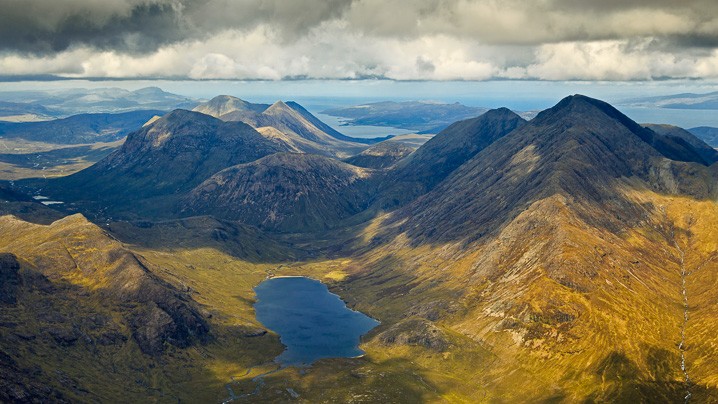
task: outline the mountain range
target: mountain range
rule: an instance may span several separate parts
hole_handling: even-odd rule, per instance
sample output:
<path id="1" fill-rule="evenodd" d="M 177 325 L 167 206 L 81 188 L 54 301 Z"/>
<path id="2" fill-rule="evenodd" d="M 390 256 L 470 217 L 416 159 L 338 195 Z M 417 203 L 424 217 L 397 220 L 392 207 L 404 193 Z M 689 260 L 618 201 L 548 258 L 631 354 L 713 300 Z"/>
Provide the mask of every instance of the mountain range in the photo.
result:
<path id="1" fill-rule="evenodd" d="M 718 153 L 689 131 L 665 125 L 639 125 L 608 103 L 573 94 L 528 121 L 503 107 L 451 124 L 418 148 L 388 140 L 371 145 L 340 136 L 295 103 L 254 104 L 224 95 L 190 110 L 175 110 L 130 133 L 121 147 L 89 168 L 64 178 L 24 180 L 0 186 L 0 302 L 2 380 L 0 394 L 2 400 L 110 401 L 114 398 L 216 401 L 230 400 L 273 401 L 303 400 L 333 402 L 483 402 L 710 402 L 718 397 L 716 351 L 718 244 Z M 261 326 L 254 317 L 252 288 L 268 276 L 301 275 L 323 280 L 353 308 L 382 321 L 363 341 L 364 357 L 322 360 L 305 369 L 277 367 L 272 361 L 283 349 L 278 337 Z M 31 198 L 30 194 L 65 203 L 47 206 Z"/>
<path id="2" fill-rule="evenodd" d="M 5 102 L 0 104 L 0 121 L 20 121 L 45 120 L 79 114 L 96 113 L 111 113 L 128 112 L 138 110 L 160 110 L 167 111 L 178 108 L 191 108 L 197 105 L 197 101 L 187 97 L 167 92 L 157 87 L 147 87 L 132 91 L 118 88 L 72 89 L 58 90 L 6 91 L 0 92 L 0 98 Z"/>

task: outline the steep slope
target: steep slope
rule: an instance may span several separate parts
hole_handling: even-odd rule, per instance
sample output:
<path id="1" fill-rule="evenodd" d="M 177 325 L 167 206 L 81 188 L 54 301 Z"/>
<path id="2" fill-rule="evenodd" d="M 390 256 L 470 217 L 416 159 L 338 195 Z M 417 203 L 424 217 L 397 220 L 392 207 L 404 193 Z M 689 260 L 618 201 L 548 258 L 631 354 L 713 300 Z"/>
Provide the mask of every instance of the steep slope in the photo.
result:
<path id="1" fill-rule="evenodd" d="M 6 382 L 0 383 L 0 398 L 24 401 L 39 394 L 45 400 L 55 396 L 64 396 L 67 401 L 111 400 L 111 396 L 103 396 L 97 386 L 115 386 L 117 395 L 124 389 L 132 390 L 136 376 L 142 378 L 137 369 L 167 354 L 172 355 L 209 338 L 209 327 L 204 316 L 189 296 L 156 276 L 148 264 L 80 215 L 73 215 L 45 226 L 28 223 L 11 216 L 0 216 L 0 278 L 2 282 L 0 357 Z"/>
<path id="2" fill-rule="evenodd" d="M 690 145 L 708 165 L 718 161 L 718 151 L 690 132 L 682 128 L 670 125 L 646 124 L 645 127 L 650 129 L 660 135 L 671 138 L 675 138 L 679 141 L 684 141 Z"/>
<path id="3" fill-rule="evenodd" d="M 395 168 L 390 172 L 382 185 L 379 202 L 383 206 L 390 207 L 408 202 L 429 191 L 465 162 L 489 145 L 525 123 L 518 115 L 505 108 L 501 108 L 489 111 L 479 117 L 454 123 L 428 141 L 413 153 L 397 164 Z"/>
<path id="4" fill-rule="evenodd" d="M 368 171 L 325 157 L 308 154 L 281 153 L 269 156 L 251 163 L 231 167 L 216 174 L 195 188 L 181 203 L 185 213 L 200 214 L 210 214 L 220 218 L 233 219 L 270 230 L 303 232 L 321 230 L 334 226 L 341 220 L 364 209 L 369 185 L 365 181 L 369 176 Z"/>
<path id="5" fill-rule="evenodd" d="M 189 190 L 215 173 L 227 167 L 255 160 L 273 153 L 289 150 L 285 144 L 267 139 L 249 126 L 241 122 L 225 122 L 203 114 L 181 110 L 176 110 L 147 126 L 129 135 L 127 140 L 121 148 L 91 167 L 70 176 L 49 181 L 47 185 L 47 192 L 63 201 L 77 201 L 118 212 L 145 212 L 149 208 L 159 212 L 178 193 Z"/>
<path id="6" fill-rule="evenodd" d="M 100 142 L 111 142 L 120 139 L 130 132 L 137 129 L 154 116 L 164 112 L 157 110 L 140 110 L 136 111 L 113 114 L 106 113 L 96 114 L 80 114 L 61 119 L 38 122 L 32 122 L 12 123 L 0 122 L 0 136 L 7 138 L 19 138 L 32 141 L 37 141 L 56 144 L 82 144 Z"/>
<path id="7" fill-rule="evenodd" d="M 390 138 L 389 136 L 381 138 L 354 138 L 342 134 L 330 126 L 326 124 L 313 115 L 301 105 L 290 100 L 286 105 L 301 116 L 312 125 L 321 131 L 337 139 L 349 142 L 368 144 L 373 144 Z"/>
<path id="8" fill-rule="evenodd" d="M 367 227 L 362 237 L 368 247 L 347 286 L 353 302 L 368 302 L 378 317 L 396 324 L 406 345 L 420 346 L 427 358 L 456 332 L 483 347 L 474 351 L 476 356 L 488 349 L 490 360 L 483 362 L 456 362 L 452 368 L 463 369 L 462 378 L 482 387 L 480 395 L 465 389 L 466 400 L 537 401 L 545 400 L 634 402 L 683 401 L 686 396 L 705 402 L 717 396 L 716 364 L 708 358 L 716 354 L 710 330 L 718 321 L 718 316 L 710 313 L 716 293 L 718 206 L 718 166 L 676 160 L 697 154 L 640 127 L 607 104 L 582 96 L 572 96 L 485 148 L 419 200 Z M 389 343 L 380 336 L 371 343 L 378 349 Z M 426 333 L 435 326 L 431 340 Z"/>

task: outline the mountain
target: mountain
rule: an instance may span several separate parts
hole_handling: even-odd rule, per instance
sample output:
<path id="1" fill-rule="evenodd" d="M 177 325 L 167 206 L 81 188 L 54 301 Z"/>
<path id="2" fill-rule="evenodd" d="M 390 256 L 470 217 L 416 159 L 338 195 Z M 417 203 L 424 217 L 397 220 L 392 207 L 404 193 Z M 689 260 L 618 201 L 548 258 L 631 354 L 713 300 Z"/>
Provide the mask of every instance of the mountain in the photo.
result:
<path id="1" fill-rule="evenodd" d="M 447 104 L 436 102 L 420 101 L 396 102 L 389 101 L 365 104 L 344 108 L 331 109 L 321 112 L 328 115 L 349 119 L 348 124 L 355 125 L 387 126 L 405 129 L 421 131 L 425 133 L 437 133 L 456 121 L 478 116 L 488 110 L 484 108 L 478 108 L 465 106 L 459 103 Z"/>
<path id="2" fill-rule="evenodd" d="M 345 162 L 358 167 L 377 169 L 389 168 L 416 150 L 418 148 L 408 143 L 397 141 L 387 140 L 376 144 L 363 151 L 359 154 L 351 157 L 344 160 Z"/>
<path id="3" fill-rule="evenodd" d="M 159 213 L 170 200 L 181 192 L 189 190 L 222 169 L 238 164 L 252 161 L 273 153 L 287 150 L 286 145 L 266 138 L 249 126 L 241 122 L 225 122 L 204 114 L 182 110 L 175 110 L 141 129 L 130 134 L 122 147 L 89 168 L 69 176 L 47 182 L 46 192 L 62 201 L 82 201 L 96 207 L 113 211 L 136 212 L 142 209 L 150 209 Z"/>
<path id="4" fill-rule="evenodd" d="M 398 163 L 391 172 L 387 173 L 387 178 L 381 185 L 381 193 L 380 202 L 386 206 L 401 204 L 411 200 L 427 192 L 442 181 L 460 166 L 486 147 L 525 123 L 521 117 L 506 108 L 502 108 L 489 111 L 478 117 L 454 123 L 421 146 L 413 153 Z"/>
<path id="5" fill-rule="evenodd" d="M 716 354 L 711 330 L 718 320 L 711 308 L 718 293 L 715 286 L 718 216 L 718 166 L 680 159 L 694 153 L 676 153 L 678 146 L 637 124 L 606 103 L 579 95 L 569 97 L 482 149 L 428 193 L 399 210 L 378 219 L 382 227 L 368 226 L 366 250 L 354 263 L 356 270 L 346 288 L 351 302 L 370 302 L 373 314 L 395 325 L 372 341 L 370 349 L 414 349 L 413 358 L 431 363 L 431 352 L 450 352 L 459 334 L 477 359 L 462 366 L 459 359 L 450 367 L 481 386 L 486 396 L 499 401 L 543 401 L 548 400 L 634 402 L 678 402 L 689 396 L 698 401 L 710 401 L 717 393 L 713 379 L 718 369 L 709 358 Z"/>
<path id="6" fill-rule="evenodd" d="M 700 156 L 706 163 L 711 164 L 718 161 L 718 151 L 692 133 L 684 129 L 670 125 L 665 125 L 649 124 L 644 126 L 663 136 L 674 138 L 678 141 L 684 141 L 690 145 Z"/>
<path id="7" fill-rule="evenodd" d="M 587 199 L 598 202 L 620 202 L 612 188 L 608 188 L 602 183 L 607 179 L 639 176 L 643 181 L 658 180 L 671 181 L 667 178 L 652 178 L 661 172 L 650 166 L 655 159 L 667 158 L 671 161 L 705 163 L 695 150 L 640 126 L 606 103 L 579 95 L 565 98 L 553 108 L 542 112 L 528 124 L 517 129 L 499 142 L 492 143 L 468 161 L 447 181 L 425 198 L 413 205 L 411 216 L 417 221 L 424 219 L 431 220 L 433 224 L 423 223 L 415 228 L 422 233 L 441 232 L 446 238 L 477 230 L 479 226 L 467 225 L 466 218 L 482 223 L 507 220 L 513 210 L 521 210 L 534 201 L 559 193 L 575 199 Z M 675 187 L 689 186 L 690 181 L 675 183 Z M 502 201 L 496 204 L 487 205 L 489 200 Z M 450 211 L 462 213 L 453 216 Z M 481 226 L 483 232 L 487 231 L 486 226 Z M 616 208 L 626 208 L 619 204 Z"/>
<path id="8" fill-rule="evenodd" d="M 245 101 L 238 98 L 226 95 L 221 95 L 215 97 L 210 100 L 195 107 L 193 111 L 202 113 L 213 116 L 220 119 L 229 121 L 238 120 L 242 113 L 260 113 L 269 108 L 270 104 L 256 104 Z"/>
<path id="9" fill-rule="evenodd" d="M 206 113 L 226 121 L 242 121 L 256 128 L 267 127 L 272 127 L 290 136 L 297 136 L 316 144 L 313 148 L 322 147 L 327 148 L 327 152 L 322 154 L 339 154 L 344 156 L 357 153 L 366 147 L 361 144 L 370 144 L 386 139 L 361 139 L 345 136 L 324 123 L 295 102 L 284 103 L 283 101 L 278 101 L 271 105 L 250 103 L 235 97 L 223 95 L 214 98 L 208 102 L 197 106 L 194 110 L 198 112 Z"/>
<path id="10" fill-rule="evenodd" d="M 718 128 L 708 127 L 696 127 L 687 130 L 714 148 L 718 148 Z"/>
<path id="11" fill-rule="evenodd" d="M 227 168 L 214 175 L 195 188 L 181 204 L 189 214 L 209 214 L 220 218 L 238 220 L 244 223 L 271 230 L 301 232 L 321 230 L 334 226 L 343 219 L 359 212 L 366 208 L 369 172 L 327 157 L 309 154 L 277 153 L 249 163 Z"/>
<path id="12" fill-rule="evenodd" d="M 22 139 L 32 141 L 57 144 L 83 144 L 101 142 L 112 142 L 120 139 L 130 132 L 135 130 L 156 115 L 162 115 L 163 111 L 155 110 L 140 110 L 129 112 L 113 114 L 108 113 L 75 115 L 65 118 L 54 120 L 38 122 L 24 122 L 18 123 L 0 122 L 0 137 L 12 139 Z"/>

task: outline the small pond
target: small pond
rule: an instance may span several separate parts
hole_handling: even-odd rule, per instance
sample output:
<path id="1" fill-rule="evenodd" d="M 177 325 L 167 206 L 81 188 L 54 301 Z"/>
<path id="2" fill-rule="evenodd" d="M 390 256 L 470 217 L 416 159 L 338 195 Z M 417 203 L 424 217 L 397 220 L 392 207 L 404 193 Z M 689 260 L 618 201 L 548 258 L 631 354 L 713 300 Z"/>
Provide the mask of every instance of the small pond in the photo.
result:
<path id="1" fill-rule="evenodd" d="M 347 308 L 345 303 L 336 295 L 331 293 L 325 285 L 318 281 L 304 277 L 278 277 L 265 280 L 255 288 L 257 299 L 255 305 L 256 317 L 263 325 L 280 335 L 281 341 L 286 347 L 285 351 L 274 360 L 284 366 L 297 366 L 308 365 L 321 358 L 348 357 L 356 357 L 365 353 L 358 347 L 361 337 L 380 323 L 362 313 Z"/>

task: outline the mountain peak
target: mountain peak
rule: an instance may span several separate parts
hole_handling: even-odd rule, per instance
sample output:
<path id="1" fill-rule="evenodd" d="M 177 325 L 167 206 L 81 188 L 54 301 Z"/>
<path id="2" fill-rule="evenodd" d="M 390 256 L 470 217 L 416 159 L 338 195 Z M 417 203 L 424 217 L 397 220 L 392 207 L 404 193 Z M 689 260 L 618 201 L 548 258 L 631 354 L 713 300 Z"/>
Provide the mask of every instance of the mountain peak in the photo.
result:
<path id="1" fill-rule="evenodd" d="M 576 127 L 579 131 L 620 133 L 615 131 L 606 131 L 609 126 L 613 127 L 622 126 L 663 156 L 672 160 L 708 164 L 696 151 L 696 150 L 684 141 L 659 134 L 650 129 L 643 127 L 621 112 L 606 102 L 577 94 L 563 99 L 553 107 L 538 114 L 531 123 L 538 125 L 561 127 Z M 615 139 L 615 141 L 625 142 L 627 138 Z M 568 133 L 561 130 L 560 133 Z"/>
<path id="2" fill-rule="evenodd" d="M 198 112 L 181 109 L 176 109 L 160 117 L 147 126 L 155 126 L 160 127 L 162 126 L 173 125 L 177 123 L 191 122 L 195 123 L 202 122 L 210 122 L 217 119 L 209 115 Z"/>
<path id="3" fill-rule="evenodd" d="M 226 115 L 237 111 L 244 112 L 260 112 L 268 106 L 261 104 L 254 104 L 233 96 L 227 95 L 219 95 L 205 103 L 201 104 L 194 108 L 194 111 L 213 116 L 218 118 L 222 118 Z"/>
<path id="4" fill-rule="evenodd" d="M 508 118 L 513 119 L 517 118 L 522 119 L 520 116 L 508 108 L 504 107 L 489 110 L 475 119 L 481 118 L 486 119 L 506 119 Z"/>
<path id="5" fill-rule="evenodd" d="M 138 89 L 133 91 L 134 94 L 143 95 L 160 95 L 169 94 L 160 88 L 155 86 L 149 86 L 151 87 L 146 87 Z"/>
<path id="6" fill-rule="evenodd" d="M 288 105 L 283 101 L 282 100 L 278 100 L 268 108 L 264 113 L 271 114 L 279 112 L 296 112 Z"/>

